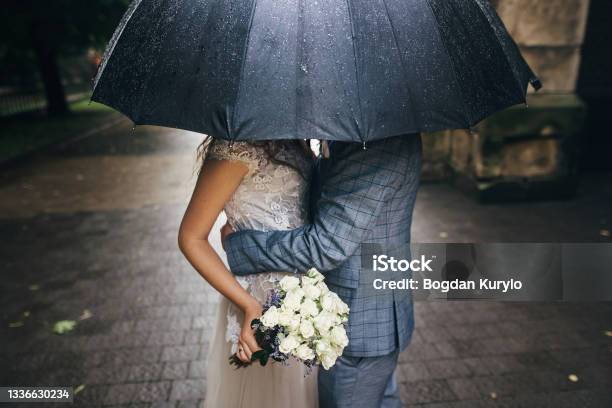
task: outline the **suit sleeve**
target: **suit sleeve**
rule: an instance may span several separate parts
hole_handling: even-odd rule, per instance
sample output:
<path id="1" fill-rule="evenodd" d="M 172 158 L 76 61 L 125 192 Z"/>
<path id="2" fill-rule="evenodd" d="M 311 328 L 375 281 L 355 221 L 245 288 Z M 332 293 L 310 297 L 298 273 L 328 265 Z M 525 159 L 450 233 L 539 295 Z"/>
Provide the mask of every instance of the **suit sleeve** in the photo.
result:
<path id="1" fill-rule="evenodd" d="M 324 272 L 334 269 L 357 251 L 361 243 L 365 241 L 386 202 L 391 199 L 406 176 L 406 161 L 398 153 L 400 138 L 395 138 L 380 142 L 366 150 L 354 144 L 341 147 L 339 152 L 335 151 L 330 171 L 326 173 L 317 205 L 318 211 L 311 223 L 293 230 L 264 232 L 247 230 L 231 234 L 225 242 L 230 268 L 235 275 L 242 275 L 272 271 L 303 272 L 312 267 Z"/>

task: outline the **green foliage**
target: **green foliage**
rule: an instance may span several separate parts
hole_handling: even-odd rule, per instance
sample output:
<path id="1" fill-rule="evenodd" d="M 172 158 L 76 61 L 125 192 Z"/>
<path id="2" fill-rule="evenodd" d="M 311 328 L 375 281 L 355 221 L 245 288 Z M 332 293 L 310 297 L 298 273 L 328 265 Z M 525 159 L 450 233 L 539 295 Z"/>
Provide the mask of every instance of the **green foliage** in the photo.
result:
<path id="1" fill-rule="evenodd" d="M 22 116 L 3 119 L 0 129 L 0 162 L 13 159 L 48 145 L 54 144 L 97 127 L 102 126 L 116 119 L 119 115 L 106 106 L 95 103 L 90 104 L 85 100 L 70 104 L 72 115 L 50 118 L 40 115 L 30 115 L 25 118 Z M 27 288 L 31 291 L 41 290 L 40 284 L 32 284 Z"/>
<path id="2" fill-rule="evenodd" d="M 264 350 L 260 350 L 253 353 L 251 359 L 252 362 L 259 361 L 260 365 L 262 366 L 266 366 L 270 356 L 269 352 L 268 352 Z"/>

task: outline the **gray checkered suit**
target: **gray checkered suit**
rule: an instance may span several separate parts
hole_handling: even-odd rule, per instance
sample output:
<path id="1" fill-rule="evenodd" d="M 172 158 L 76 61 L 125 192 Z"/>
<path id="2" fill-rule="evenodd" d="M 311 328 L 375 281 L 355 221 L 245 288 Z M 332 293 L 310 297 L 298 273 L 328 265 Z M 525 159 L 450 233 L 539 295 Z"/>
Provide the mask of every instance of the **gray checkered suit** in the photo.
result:
<path id="1" fill-rule="evenodd" d="M 373 283 L 366 280 L 361 272 L 361 243 L 372 243 L 387 247 L 410 242 L 411 219 L 420 177 L 421 161 L 421 139 L 419 135 L 405 135 L 371 143 L 365 151 L 360 144 L 335 142 L 330 145 L 330 158 L 318 161 L 311 188 L 312 211 L 310 223 L 296 230 L 267 232 L 241 231 L 229 236 L 225 242 L 230 268 L 237 275 L 274 271 L 288 271 L 303 272 L 314 266 L 326 275 L 326 283 L 351 307 L 348 327 L 349 343 L 343 355 L 355 357 L 373 357 L 386 355 L 405 348 L 410 340 L 414 323 L 412 301 L 408 291 L 387 292 L 376 294 L 366 286 Z"/>

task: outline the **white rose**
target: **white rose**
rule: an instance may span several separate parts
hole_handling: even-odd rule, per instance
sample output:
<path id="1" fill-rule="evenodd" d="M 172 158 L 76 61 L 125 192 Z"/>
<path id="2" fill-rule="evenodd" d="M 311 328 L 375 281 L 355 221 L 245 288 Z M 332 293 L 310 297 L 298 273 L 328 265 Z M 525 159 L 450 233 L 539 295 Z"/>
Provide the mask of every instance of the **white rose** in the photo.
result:
<path id="1" fill-rule="evenodd" d="M 293 331 L 297 329 L 300 323 L 299 315 L 296 315 L 294 311 L 288 310 L 282 307 L 279 316 L 279 324 L 284 327 L 286 327 L 289 331 Z"/>
<path id="2" fill-rule="evenodd" d="M 271 306 L 263 315 L 261 319 L 262 324 L 266 327 L 271 328 L 277 325 L 279 321 L 279 314 L 278 310 L 275 306 Z"/>
<path id="3" fill-rule="evenodd" d="M 302 360 L 304 361 L 311 360 L 315 358 L 315 354 L 313 350 L 306 344 L 305 343 L 300 345 L 295 349 L 294 354 L 297 358 Z"/>
<path id="4" fill-rule="evenodd" d="M 290 334 L 290 335 L 284 338 L 281 342 L 279 346 L 279 350 L 283 353 L 288 354 L 290 353 L 300 345 L 300 342 L 298 337 L 292 334 Z"/>
<path id="5" fill-rule="evenodd" d="M 300 315 L 301 313 L 302 317 L 317 316 L 319 313 L 318 307 L 316 303 L 311 299 L 305 299 L 301 305 L 300 308 Z"/>
<path id="6" fill-rule="evenodd" d="M 348 337 L 346 333 L 346 331 L 343 326 L 339 325 L 332 328 L 330 335 L 333 344 L 334 344 L 341 347 L 346 347 L 348 344 Z"/>
<path id="7" fill-rule="evenodd" d="M 327 286 L 324 282 L 320 282 L 315 285 L 319 288 L 319 289 L 321 292 L 321 294 L 325 294 L 331 291 L 329 289 Z"/>
<path id="8" fill-rule="evenodd" d="M 307 276 L 312 279 L 315 280 L 315 283 L 318 283 L 323 281 L 324 279 L 324 275 L 319 272 L 316 268 L 312 268 L 307 271 Z"/>
<path id="9" fill-rule="evenodd" d="M 320 358 L 324 355 L 332 352 L 332 346 L 325 340 L 318 340 L 315 345 L 315 349 L 317 354 Z"/>
<path id="10" fill-rule="evenodd" d="M 325 343 L 329 344 L 330 350 L 326 352 L 333 352 L 331 351 L 335 350 L 335 346 L 331 343 L 333 343 L 331 336 L 331 330 L 329 330 L 321 334 L 321 337 L 320 337 Z M 326 353 L 321 353 L 324 354 Z"/>
<path id="11" fill-rule="evenodd" d="M 303 289 L 305 294 L 305 297 L 311 299 L 315 300 L 318 299 L 321 293 L 320 289 L 314 285 L 308 284 L 307 285 L 303 285 Z"/>
<path id="12" fill-rule="evenodd" d="M 329 330 L 335 323 L 336 317 L 328 312 L 322 312 L 314 318 L 314 325 L 321 335 L 325 335 Z"/>
<path id="13" fill-rule="evenodd" d="M 311 337 L 315 334 L 315 330 L 313 325 L 311 321 L 304 319 L 303 319 L 300 324 L 300 334 L 301 334 L 303 338 L 307 339 Z"/>
<path id="14" fill-rule="evenodd" d="M 330 312 L 335 312 L 336 302 L 332 292 L 327 292 L 329 293 L 326 293 L 320 297 L 320 303 L 323 310 Z"/>
<path id="15" fill-rule="evenodd" d="M 288 292 L 298 287 L 300 283 L 300 279 L 294 276 L 285 276 L 280 280 L 279 284 L 282 290 L 286 292 Z"/>
<path id="16" fill-rule="evenodd" d="M 287 310 L 295 311 L 299 309 L 302 302 L 302 298 L 304 297 L 304 291 L 298 287 L 288 292 L 282 302 L 282 306 Z"/>
<path id="17" fill-rule="evenodd" d="M 334 304 L 336 313 L 343 314 L 348 314 L 350 310 L 347 304 L 341 300 L 341 298 L 336 294 L 332 292 L 330 293 L 333 293 Z"/>
<path id="18" fill-rule="evenodd" d="M 338 355 L 331 353 L 327 353 L 320 357 L 322 365 L 325 370 L 329 370 L 335 363 L 337 359 Z"/>
<path id="19" fill-rule="evenodd" d="M 333 326 L 338 325 L 342 323 L 342 320 L 341 315 L 337 314 L 338 313 L 333 313 L 332 315 L 332 319 L 334 323 Z"/>
<path id="20" fill-rule="evenodd" d="M 302 287 L 310 285 L 314 286 L 318 283 L 313 279 L 307 276 L 302 276 L 301 279 L 301 283 Z"/>
<path id="21" fill-rule="evenodd" d="M 291 320 L 290 324 L 286 328 L 292 332 L 293 332 L 299 329 L 300 321 L 299 315 L 294 315 L 294 316 Z"/>

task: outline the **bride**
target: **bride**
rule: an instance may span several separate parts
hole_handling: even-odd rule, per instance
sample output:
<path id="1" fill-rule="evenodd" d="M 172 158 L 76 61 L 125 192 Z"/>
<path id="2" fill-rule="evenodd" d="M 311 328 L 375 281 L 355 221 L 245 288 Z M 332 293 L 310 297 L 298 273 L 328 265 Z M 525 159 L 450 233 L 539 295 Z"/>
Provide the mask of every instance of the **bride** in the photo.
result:
<path id="1" fill-rule="evenodd" d="M 270 230 L 293 229 L 306 223 L 306 197 L 312 161 L 310 150 L 299 141 L 238 142 L 232 144 L 219 138 L 202 144 L 200 149 L 204 158 L 196 186 L 180 227 L 179 244 L 181 250 L 192 265 L 223 297 L 220 303 L 217 320 L 207 359 L 207 387 L 205 408 L 229 407 L 278 408 L 288 407 L 309 408 L 318 407 L 317 378 L 316 371 L 307 376 L 303 364 L 293 363 L 286 365 L 272 363 L 264 367 L 254 364 L 246 368 L 236 369 L 229 364 L 228 359 L 234 353 L 243 361 L 250 361 L 251 354 L 259 349 L 249 324 L 253 319 L 261 316 L 262 306 L 273 283 L 285 274 L 279 273 L 261 274 L 238 278 L 231 274 L 208 240 L 211 229 L 223 209 L 233 229 Z"/>

